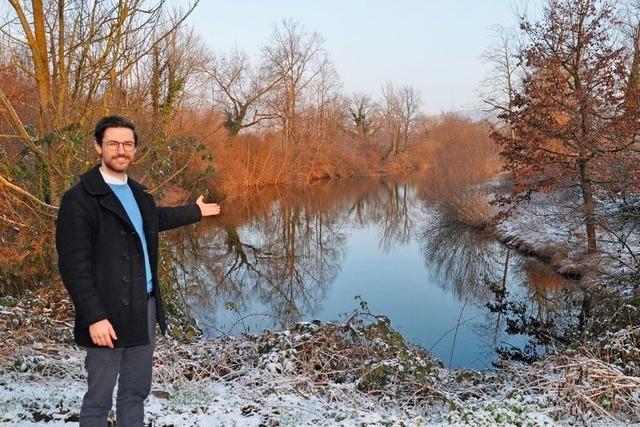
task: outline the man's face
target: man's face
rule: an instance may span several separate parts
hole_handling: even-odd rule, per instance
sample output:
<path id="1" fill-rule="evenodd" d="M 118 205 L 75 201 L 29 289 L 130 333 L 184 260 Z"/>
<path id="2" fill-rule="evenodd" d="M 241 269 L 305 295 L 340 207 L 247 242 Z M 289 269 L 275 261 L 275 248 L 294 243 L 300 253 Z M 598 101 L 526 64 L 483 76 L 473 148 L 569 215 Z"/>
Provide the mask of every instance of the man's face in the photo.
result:
<path id="1" fill-rule="evenodd" d="M 94 141 L 94 146 L 97 152 L 101 155 L 102 165 L 108 169 L 115 172 L 122 173 L 126 172 L 131 164 L 135 156 L 136 149 L 135 145 L 132 150 L 128 151 L 127 146 L 131 147 L 135 140 L 133 131 L 131 129 L 122 127 L 114 127 L 105 129 L 101 145 Z"/>

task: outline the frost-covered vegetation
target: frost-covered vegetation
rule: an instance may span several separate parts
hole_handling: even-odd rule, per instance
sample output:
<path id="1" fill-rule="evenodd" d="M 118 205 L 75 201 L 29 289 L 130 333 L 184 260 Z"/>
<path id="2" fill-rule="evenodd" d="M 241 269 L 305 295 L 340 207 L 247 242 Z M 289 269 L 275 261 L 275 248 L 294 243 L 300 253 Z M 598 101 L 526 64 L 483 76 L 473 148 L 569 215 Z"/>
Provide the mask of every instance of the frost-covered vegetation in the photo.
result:
<path id="1" fill-rule="evenodd" d="M 386 317 L 358 311 L 344 321 L 336 323 L 305 322 L 283 331 L 266 331 L 259 335 L 210 339 L 197 337 L 186 343 L 167 338 L 159 339 L 155 360 L 154 383 L 147 407 L 147 421 L 155 426 L 184 425 L 420 425 L 443 424 L 466 425 L 549 425 L 614 421 L 640 420 L 640 380 L 636 373 L 640 362 L 637 347 L 638 328 L 613 334 L 601 342 L 602 352 L 595 354 L 580 349 L 564 355 L 549 357 L 530 365 L 506 361 L 494 371 L 482 372 L 448 369 L 422 349 L 409 344 L 395 331 Z M 84 384 L 83 351 L 71 344 L 68 301 L 53 291 L 20 299 L 4 298 L 0 312 L 1 338 L 4 344 L 0 360 L 0 422 L 4 425 L 63 425 L 77 421 Z"/>

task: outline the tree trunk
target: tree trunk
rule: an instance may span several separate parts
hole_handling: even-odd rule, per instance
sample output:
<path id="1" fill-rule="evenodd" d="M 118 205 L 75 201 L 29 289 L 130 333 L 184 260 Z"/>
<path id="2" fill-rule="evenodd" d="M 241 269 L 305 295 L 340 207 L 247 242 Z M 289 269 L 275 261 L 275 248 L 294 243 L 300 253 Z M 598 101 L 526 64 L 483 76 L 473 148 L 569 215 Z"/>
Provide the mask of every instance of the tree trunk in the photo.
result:
<path id="1" fill-rule="evenodd" d="M 592 299 L 591 293 L 585 289 L 584 292 L 581 309 L 579 316 L 579 323 L 578 328 L 581 333 L 585 333 L 585 328 L 590 317 L 591 317 Z"/>
<path id="2" fill-rule="evenodd" d="M 157 46 L 154 46 L 152 50 L 152 72 L 150 84 L 150 92 L 152 104 L 152 111 L 154 123 L 156 123 L 159 121 L 160 109 L 160 89 L 161 71 L 161 67 L 159 55 L 159 50 Z"/>
<path id="3" fill-rule="evenodd" d="M 40 109 L 40 117 L 41 137 L 50 131 L 51 113 L 51 101 L 52 103 L 51 93 L 49 67 L 47 44 L 44 19 L 43 5 L 41 0 L 32 0 L 34 27 L 34 44 L 30 47 L 34 64 L 34 69 L 38 86 Z"/>
<path id="4" fill-rule="evenodd" d="M 63 125 L 63 119 L 68 88 L 68 78 L 65 60 L 66 55 L 67 55 L 65 47 L 66 37 L 65 26 L 66 24 L 64 15 L 65 1 L 63 0 L 58 0 L 58 39 L 57 59 L 56 60 L 59 78 L 57 86 L 56 109 L 56 116 L 53 124 L 57 127 Z"/>
<path id="5" fill-rule="evenodd" d="M 588 174 L 587 165 L 587 161 L 581 158 L 579 161 L 580 185 L 583 198 L 583 205 L 587 235 L 587 245 L 588 253 L 593 253 L 597 250 L 596 227 L 594 204 L 593 197 L 592 184 Z"/>
<path id="6" fill-rule="evenodd" d="M 633 37 L 634 47 L 631 67 L 629 75 L 627 90 L 627 97 L 634 97 L 633 101 L 637 101 L 635 97 L 637 93 L 638 87 L 640 84 L 640 24 L 638 24 L 634 32 Z M 633 99 L 628 99 L 629 102 Z"/>

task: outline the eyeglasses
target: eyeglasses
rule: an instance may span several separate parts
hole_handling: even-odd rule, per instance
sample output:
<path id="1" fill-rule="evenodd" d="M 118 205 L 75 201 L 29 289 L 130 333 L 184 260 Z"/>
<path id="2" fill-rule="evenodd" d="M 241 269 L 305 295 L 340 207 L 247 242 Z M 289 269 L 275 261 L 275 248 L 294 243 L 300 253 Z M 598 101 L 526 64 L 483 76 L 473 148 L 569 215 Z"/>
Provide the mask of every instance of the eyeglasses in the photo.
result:
<path id="1" fill-rule="evenodd" d="M 129 141 L 122 142 L 116 141 L 106 141 L 102 144 L 104 145 L 111 151 L 116 151 L 121 144 L 124 150 L 124 151 L 129 152 L 133 151 L 136 147 L 136 146 L 135 142 Z"/>

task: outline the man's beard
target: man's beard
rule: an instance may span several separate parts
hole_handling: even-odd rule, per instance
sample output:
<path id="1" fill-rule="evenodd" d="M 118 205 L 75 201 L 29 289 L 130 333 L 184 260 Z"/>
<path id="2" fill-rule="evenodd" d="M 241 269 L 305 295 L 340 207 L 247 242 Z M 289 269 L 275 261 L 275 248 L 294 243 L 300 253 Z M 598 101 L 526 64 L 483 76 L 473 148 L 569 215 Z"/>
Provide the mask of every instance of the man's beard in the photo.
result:
<path id="1" fill-rule="evenodd" d="M 115 172 L 122 173 L 127 172 L 128 169 L 131 163 L 131 159 L 125 155 L 114 155 L 107 159 L 103 159 L 103 163 L 106 168 L 111 170 Z M 120 158 L 128 160 L 125 162 L 118 160 Z"/>

